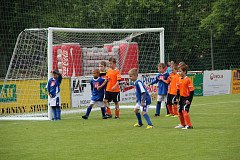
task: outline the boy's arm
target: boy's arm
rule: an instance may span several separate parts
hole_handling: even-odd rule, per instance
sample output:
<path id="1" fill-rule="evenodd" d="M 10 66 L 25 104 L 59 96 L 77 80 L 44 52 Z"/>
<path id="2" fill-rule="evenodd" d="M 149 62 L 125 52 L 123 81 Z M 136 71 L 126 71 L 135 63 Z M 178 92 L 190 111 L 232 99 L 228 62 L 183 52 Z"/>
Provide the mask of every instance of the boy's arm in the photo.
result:
<path id="1" fill-rule="evenodd" d="M 105 81 L 101 84 L 103 85 L 98 86 L 97 89 L 97 90 L 101 90 L 101 88 L 105 86 L 108 81 L 106 78 Z"/>
<path id="2" fill-rule="evenodd" d="M 155 84 L 159 81 L 158 78 L 158 76 L 156 76 L 154 80 L 150 83 L 149 82 L 148 86 Z"/>

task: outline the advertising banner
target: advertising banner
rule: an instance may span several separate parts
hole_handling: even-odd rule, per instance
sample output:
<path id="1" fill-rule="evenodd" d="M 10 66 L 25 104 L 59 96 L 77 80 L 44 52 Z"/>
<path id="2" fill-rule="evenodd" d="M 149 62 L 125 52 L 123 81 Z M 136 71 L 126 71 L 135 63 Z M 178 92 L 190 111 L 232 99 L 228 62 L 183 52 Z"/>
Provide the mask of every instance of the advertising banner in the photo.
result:
<path id="1" fill-rule="evenodd" d="M 231 76 L 231 70 L 220 70 L 218 71 L 204 71 L 203 82 L 203 96 L 216 95 L 226 94 L 230 94 Z"/>
<path id="2" fill-rule="evenodd" d="M 48 94 L 46 88 L 47 80 L 19 80 L 15 81 L 12 81 L 11 84 L 6 84 L 3 91 L 2 95 L 0 99 L 0 114 L 22 113 L 31 112 L 39 112 L 46 111 L 47 109 L 48 103 L 47 105 Z M 61 107 L 65 109 L 70 107 L 71 106 L 70 101 L 70 84 L 69 79 L 63 79 L 60 87 L 61 89 Z M 1 89 L 3 85 L 3 81 L 0 81 L 0 89 Z"/>
<path id="3" fill-rule="evenodd" d="M 240 94 L 240 70 L 233 70 L 232 73 L 232 94 Z"/>
<path id="4" fill-rule="evenodd" d="M 190 79 L 191 78 L 192 81 L 194 86 L 194 96 L 202 96 L 203 94 L 203 74 L 189 74 L 187 75 Z"/>

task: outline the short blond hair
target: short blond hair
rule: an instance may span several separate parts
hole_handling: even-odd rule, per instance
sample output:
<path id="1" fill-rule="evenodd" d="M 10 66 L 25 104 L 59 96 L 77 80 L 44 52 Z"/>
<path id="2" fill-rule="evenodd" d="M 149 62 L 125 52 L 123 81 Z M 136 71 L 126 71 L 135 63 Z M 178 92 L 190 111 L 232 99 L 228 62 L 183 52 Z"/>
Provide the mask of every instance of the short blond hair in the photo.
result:
<path id="1" fill-rule="evenodd" d="M 138 69 L 137 68 L 133 68 L 129 70 L 128 74 L 131 75 L 137 76 L 138 74 Z"/>

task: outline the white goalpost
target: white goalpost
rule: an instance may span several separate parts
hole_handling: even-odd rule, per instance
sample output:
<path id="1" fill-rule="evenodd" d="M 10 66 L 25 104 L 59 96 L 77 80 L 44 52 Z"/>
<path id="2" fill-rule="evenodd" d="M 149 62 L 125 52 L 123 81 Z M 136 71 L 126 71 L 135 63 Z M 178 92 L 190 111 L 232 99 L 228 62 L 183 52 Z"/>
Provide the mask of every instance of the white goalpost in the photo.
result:
<path id="1" fill-rule="evenodd" d="M 92 29 L 70 28 L 61 28 L 52 27 L 41 29 L 26 29 L 19 34 L 8 69 L 5 79 L 0 81 L 0 120 L 52 120 L 52 114 L 51 107 L 48 106 L 49 97 L 46 90 L 46 85 L 48 80 L 51 76 L 51 71 L 57 69 L 63 74 L 63 80 L 61 86 L 61 108 L 64 113 L 70 112 L 75 113 L 73 110 L 78 109 L 80 105 L 88 104 L 84 99 L 91 96 L 86 91 L 88 88 L 88 81 L 93 69 L 98 67 L 100 61 L 107 61 L 111 57 L 116 58 L 118 67 L 122 75 L 126 75 L 129 69 L 134 68 L 138 68 L 140 73 L 154 73 L 157 71 L 156 67 L 159 62 L 164 62 L 164 28 L 123 29 Z"/>

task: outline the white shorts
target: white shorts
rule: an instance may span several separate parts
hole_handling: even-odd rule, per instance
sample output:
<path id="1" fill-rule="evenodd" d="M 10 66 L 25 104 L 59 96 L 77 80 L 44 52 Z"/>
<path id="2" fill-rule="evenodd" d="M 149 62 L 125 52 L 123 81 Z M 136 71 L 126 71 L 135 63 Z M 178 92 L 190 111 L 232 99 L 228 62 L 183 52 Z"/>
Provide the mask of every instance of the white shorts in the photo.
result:
<path id="1" fill-rule="evenodd" d="M 61 104 L 60 93 L 56 93 L 58 94 L 53 98 L 50 98 L 49 105 L 50 106 L 61 106 Z"/>
<path id="2" fill-rule="evenodd" d="M 144 107 L 140 106 L 137 102 L 135 108 L 136 109 L 140 109 L 142 113 L 144 110 L 144 112 L 148 112 L 149 106 L 148 104 L 146 107 Z"/>
<path id="3" fill-rule="evenodd" d="M 99 107 L 105 107 L 105 105 L 103 101 L 95 101 L 91 100 L 90 105 L 94 105 L 95 107 L 95 105 Z"/>
<path id="4" fill-rule="evenodd" d="M 157 101 L 161 102 L 162 101 L 167 102 L 167 96 L 165 95 L 158 95 L 158 97 Z"/>

